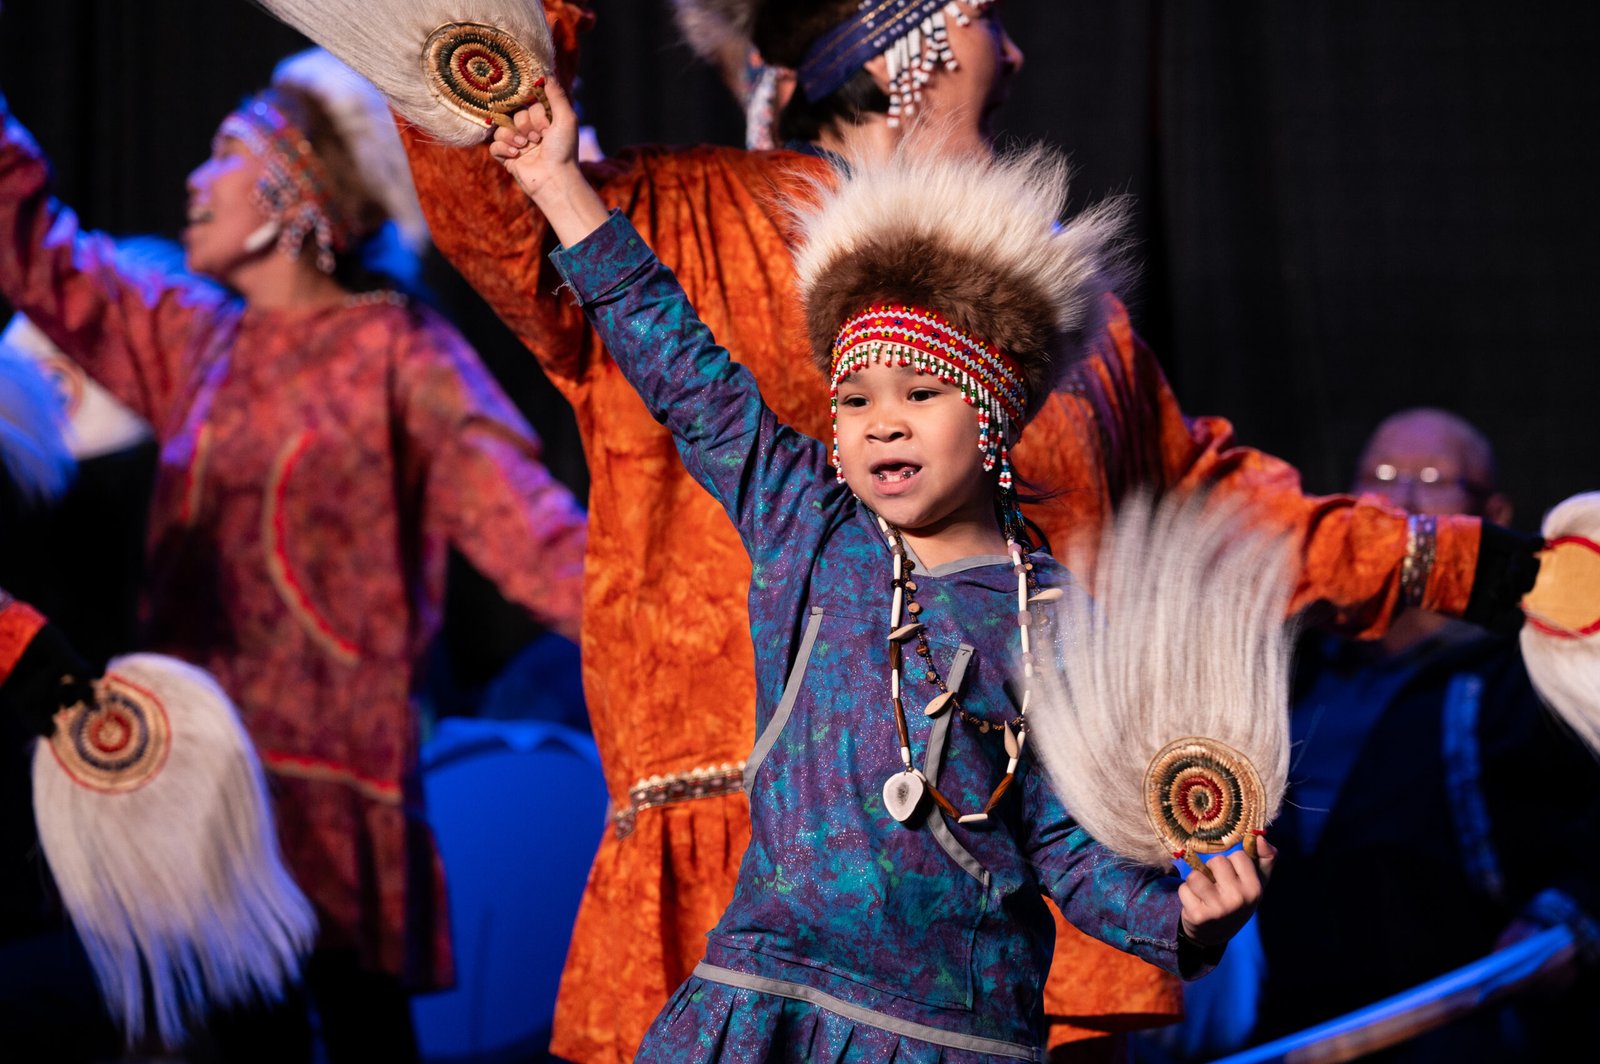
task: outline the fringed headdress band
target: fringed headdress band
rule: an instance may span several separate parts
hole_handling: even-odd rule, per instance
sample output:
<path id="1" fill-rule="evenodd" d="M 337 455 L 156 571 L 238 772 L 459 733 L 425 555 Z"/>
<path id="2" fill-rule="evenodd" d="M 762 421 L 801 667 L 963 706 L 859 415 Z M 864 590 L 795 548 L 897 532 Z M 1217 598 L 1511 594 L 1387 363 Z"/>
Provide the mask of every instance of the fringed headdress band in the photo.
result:
<path id="1" fill-rule="evenodd" d="M 877 304 L 845 321 L 834 343 L 830 363 L 830 409 L 833 421 L 832 463 L 840 483 L 844 479 L 839 457 L 837 422 L 839 384 L 851 375 L 874 364 L 907 367 L 959 388 L 964 400 L 976 409 L 984 470 L 1000 465 L 1000 489 L 1007 492 L 1013 484 L 1008 448 L 1012 425 L 1022 425 L 1029 405 L 1025 378 L 1021 367 L 996 345 L 965 333 L 933 310 L 896 304 Z"/>
<path id="2" fill-rule="evenodd" d="M 219 128 L 218 136 L 238 139 L 263 161 L 264 174 L 254 191 L 255 204 L 278 226 L 276 247 L 292 259 L 299 258 L 307 235 L 314 235 L 317 252 L 316 264 L 324 273 L 333 273 L 336 253 L 349 249 L 353 229 L 333 202 L 331 179 L 303 131 L 291 122 L 273 101 L 270 90 L 226 117 Z"/>
<path id="3" fill-rule="evenodd" d="M 890 103 L 887 123 L 897 127 L 901 119 L 910 116 L 921 101 L 921 93 L 939 64 L 949 71 L 958 68 L 948 37 L 948 19 L 966 26 L 971 19 L 957 0 L 863 0 L 855 14 L 813 43 L 798 71 L 801 89 L 811 101 L 821 100 L 846 84 L 864 64 L 880 55 L 886 55 Z M 981 11 L 996 0 L 971 0 L 971 6 Z"/>

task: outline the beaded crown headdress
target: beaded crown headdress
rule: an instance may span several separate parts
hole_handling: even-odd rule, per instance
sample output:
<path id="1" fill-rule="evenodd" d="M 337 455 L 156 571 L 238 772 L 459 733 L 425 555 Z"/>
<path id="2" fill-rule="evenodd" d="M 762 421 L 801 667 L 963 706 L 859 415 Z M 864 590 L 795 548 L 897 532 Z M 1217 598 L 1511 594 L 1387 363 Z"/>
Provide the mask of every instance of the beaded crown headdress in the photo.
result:
<path id="1" fill-rule="evenodd" d="M 336 255 L 349 250 L 371 235 L 362 219 L 351 215 L 350 205 L 336 192 L 334 179 L 281 93 L 289 90 L 312 98 L 328 117 L 350 157 L 355 180 L 395 226 L 402 244 L 415 255 L 426 246 L 427 232 L 401 144 L 385 101 L 370 84 L 325 50 L 311 49 L 289 57 L 277 65 L 269 87 L 222 120 L 217 137 L 235 137 L 263 162 L 263 175 L 253 193 L 257 206 L 273 222 L 277 249 L 295 259 L 303 252 L 308 235 L 313 240 L 318 268 L 331 274 Z"/>
<path id="2" fill-rule="evenodd" d="M 226 117 L 216 133 L 219 140 L 232 138 L 244 144 L 262 163 L 263 173 L 251 195 L 257 207 L 275 228 L 264 230 L 269 242 L 275 235 L 276 250 L 296 260 L 303 250 L 307 236 L 314 237 L 317 267 L 326 273 L 333 273 L 336 254 L 346 251 L 352 243 L 352 220 L 342 211 L 333 193 L 331 178 L 302 130 L 289 118 L 278 95 L 269 88 Z"/>
<path id="3" fill-rule="evenodd" d="M 814 204 L 796 209 L 804 243 L 797 255 L 797 270 L 815 360 L 829 379 L 836 410 L 837 386 L 848 375 L 874 363 L 894 362 L 958 385 L 978 416 L 985 469 L 999 465 L 1001 488 L 1011 487 L 1009 445 L 1056 384 L 1061 373 L 1094 343 L 1103 326 L 1107 294 L 1117 286 L 1123 207 L 1115 200 L 1059 223 L 1067 199 L 1068 169 L 1063 157 L 1041 148 L 995 157 L 948 156 L 934 143 L 911 138 L 884 160 L 855 167 L 833 187 L 818 187 Z"/>

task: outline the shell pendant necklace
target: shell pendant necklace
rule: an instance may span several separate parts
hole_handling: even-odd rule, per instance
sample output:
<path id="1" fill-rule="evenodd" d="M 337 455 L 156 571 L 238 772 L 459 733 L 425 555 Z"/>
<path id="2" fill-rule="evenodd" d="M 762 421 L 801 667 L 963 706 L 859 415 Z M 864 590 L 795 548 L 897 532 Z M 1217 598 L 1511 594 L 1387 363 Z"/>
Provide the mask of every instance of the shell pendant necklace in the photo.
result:
<path id="1" fill-rule="evenodd" d="M 892 596 L 888 638 L 890 694 L 899 741 L 903 769 L 889 777 L 883 788 L 884 804 L 890 815 L 903 824 L 915 814 L 926 794 L 946 816 L 965 824 L 982 824 L 1012 785 L 1027 735 L 1026 716 L 1033 685 L 1034 664 L 1030 632 L 1036 621 L 1031 606 L 1061 598 L 1060 589 L 1037 590 L 1032 563 L 1027 561 L 1013 534 L 1007 530 L 1006 547 L 1017 579 L 1017 614 L 1023 669 L 1022 699 L 1016 718 L 998 725 L 969 714 L 960 707 L 958 692 L 949 689 L 936 671 L 915 595 L 917 587 L 912 575 L 912 561 L 906 557 L 903 535 L 880 516 L 877 520 L 891 550 Z M 1008 759 L 1005 774 L 980 811 L 962 814 L 913 763 L 903 702 L 905 646 L 913 642 L 926 670 L 926 678 L 940 690 L 923 711 L 930 718 L 952 710 L 981 731 L 1002 730 Z"/>

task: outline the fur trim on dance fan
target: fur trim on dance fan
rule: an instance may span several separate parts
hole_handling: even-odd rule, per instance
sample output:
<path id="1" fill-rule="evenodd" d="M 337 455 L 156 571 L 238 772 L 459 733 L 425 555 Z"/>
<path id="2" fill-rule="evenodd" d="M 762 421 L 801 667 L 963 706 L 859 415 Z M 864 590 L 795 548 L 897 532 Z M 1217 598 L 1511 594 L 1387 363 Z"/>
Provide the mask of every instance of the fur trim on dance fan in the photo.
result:
<path id="1" fill-rule="evenodd" d="M 527 107 L 541 97 L 542 79 L 553 70 L 553 41 L 541 6 L 534 0 L 260 0 L 264 8 L 323 47 L 368 79 L 401 115 L 443 141 L 460 147 L 482 143 L 490 135 L 492 115 L 505 115 Z"/>
<path id="2" fill-rule="evenodd" d="M 113 660 L 91 706 L 77 706 L 57 714 L 55 736 L 40 742 L 33 755 L 34 806 L 41 844 L 69 915 L 87 951 L 109 1010 L 132 1044 L 143 1038 L 147 1020 L 164 1046 L 181 1045 L 185 1027 L 209 1006 L 277 999 L 296 974 L 315 937 L 315 918 L 309 905 L 283 867 L 260 763 L 231 703 L 209 674 L 171 658 L 142 653 Z"/>
<path id="3" fill-rule="evenodd" d="M 77 467 L 66 435 L 67 424 L 63 403 L 37 363 L 25 352 L 0 342 L 0 464 L 20 497 L 30 502 L 48 503 L 59 498 L 69 486 Z"/>
<path id="4" fill-rule="evenodd" d="M 795 209 L 804 234 L 797 269 L 814 356 L 826 374 L 838 330 L 851 316 L 876 303 L 899 303 L 938 311 L 961 331 L 999 346 L 1020 364 L 1026 376 L 1032 410 L 1037 409 L 1067 367 L 1081 356 L 1103 328 L 1106 297 L 1120 282 L 1125 207 L 1115 199 L 1084 212 L 1063 226 L 1058 221 L 1068 198 L 1068 165 L 1061 156 L 1042 147 L 988 159 L 938 153 L 936 130 L 926 129 L 904 141 L 885 161 L 859 164 L 835 187 L 818 183 L 815 208 L 805 203 Z"/>
<path id="5" fill-rule="evenodd" d="M 273 87 L 294 87 L 314 97 L 334 123 L 365 184 L 395 224 L 406 248 L 420 254 L 427 246 L 429 233 L 412 180 L 409 165 L 387 102 L 373 85 L 323 48 L 313 48 L 291 56 L 278 63 L 270 79 Z"/>
<path id="6" fill-rule="evenodd" d="M 1069 812 L 1102 844 L 1137 863 L 1169 870 L 1174 856 L 1191 860 L 1242 841 L 1253 851 L 1254 835 L 1274 819 L 1282 801 L 1288 768 L 1288 689 L 1293 633 L 1285 618 L 1293 583 L 1292 554 L 1286 542 L 1255 527 L 1246 512 L 1200 496 L 1169 496 L 1157 505 L 1142 495 L 1125 502 L 1105 531 L 1097 558 L 1075 559 L 1071 568 L 1086 584 L 1063 597 L 1057 612 L 1054 662 L 1047 648 L 1040 648 L 1028 742 Z"/>
<path id="7" fill-rule="evenodd" d="M 1571 727 L 1593 751 L 1600 755 L 1600 546 L 1600 493 L 1586 493 L 1565 500 L 1548 513 L 1541 530 L 1548 546 L 1542 557 L 1539 580 L 1523 602 L 1528 621 L 1521 630 L 1520 643 L 1528 674 L 1542 698 Z"/>

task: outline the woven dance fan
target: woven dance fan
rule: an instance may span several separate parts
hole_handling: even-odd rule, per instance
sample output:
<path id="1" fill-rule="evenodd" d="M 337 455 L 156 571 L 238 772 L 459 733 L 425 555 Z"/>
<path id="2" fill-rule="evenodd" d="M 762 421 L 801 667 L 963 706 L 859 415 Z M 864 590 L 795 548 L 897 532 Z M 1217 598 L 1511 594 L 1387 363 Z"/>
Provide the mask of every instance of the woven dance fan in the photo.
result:
<path id="1" fill-rule="evenodd" d="M 1158 504 L 1139 496 L 1125 503 L 1106 529 L 1097 558 L 1073 568 L 1088 594 L 1067 594 L 1060 600 L 1054 661 L 1036 667 L 1035 704 L 1029 716 L 1032 749 L 1069 812 L 1102 844 L 1137 863 L 1169 870 L 1175 857 L 1203 870 L 1200 857 L 1241 843 L 1253 857 L 1256 838 L 1277 814 L 1285 789 L 1288 761 L 1288 691 L 1293 632 L 1285 618 L 1293 582 L 1292 554 L 1284 540 L 1255 528 L 1244 511 L 1199 496 L 1170 497 Z"/>
<path id="2" fill-rule="evenodd" d="M 494 123 L 509 125 L 509 115 L 538 101 L 549 111 L 542 85 L 553 69 L 554 47 L 540 0 L 259 0 L 268 12 L 306 35 L 372 82 L 402 116 L 446 143 L 463 147 L 484 142 Z"/>
<path id="3" fill-rule="evenodd" d="M 41 843 L 61 896 L 87 951 L 110 1012 L 133 1045 L 144 1037 L 147 1021 L 163 1045 L 181 1045 L 186 1024 L 206 1007 L 279 997 L 313 943 L 316 922 L 309 905 L 283 868 L 260 765 L 230 701 L 207 673 L 171 658 L 143 653 L 115 659 L 96 688 L 95 704 L 74 706 L 57 714 L 55 734 L 35 748 L 33 771 L 35 811 Z"/>
<path id="4" fill-rule="evenodd" d="M 1566 500 L 1548 514 L 1541 530 L 1547 544 L 1540 554 L 1540 570 L 1535 586 L 1521 601 L 1527 619 L 1519 640 L 1531 681 L 1547 704 L 1561 716 L 1595 752 L 1600 753 L 1600 493 L 1586 493 Z"/>

